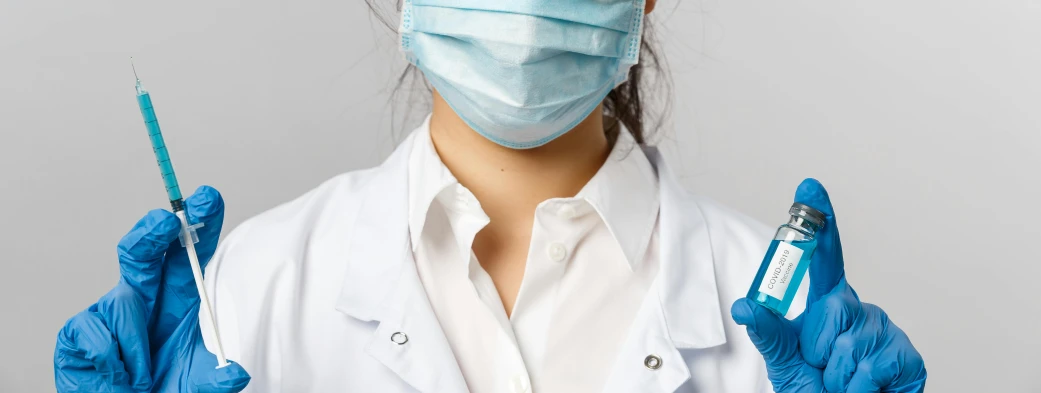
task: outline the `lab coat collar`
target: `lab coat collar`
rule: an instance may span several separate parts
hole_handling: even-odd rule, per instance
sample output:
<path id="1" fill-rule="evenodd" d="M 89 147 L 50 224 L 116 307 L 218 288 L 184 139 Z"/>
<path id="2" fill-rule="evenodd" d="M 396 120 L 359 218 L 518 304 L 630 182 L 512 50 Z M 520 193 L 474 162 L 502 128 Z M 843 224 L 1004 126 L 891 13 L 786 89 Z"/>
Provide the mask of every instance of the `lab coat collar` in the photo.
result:
<path id="1" fill-rule="evenodd" d="M 407 213 L 407 160 L 414 138 L 410 136 L 371 176 L 368 184 L 362 185 L 362 202 L 355 222 L 341 224 L 350 226 L 347 253 L 347 272 L 335 306 L 337 310 L 362 321 L 379 321 L 378 325 L 364 351 L 399 376 L 405 383 L 424 393 L 442 392 L 463 393 L 468 390 L 457 363 L 445 359 L 453 359 L 452 351 L 432 309 L 418 275 L 409 244 Z"/>
<path id="2" fill-rule="evenodd" d="M 412 133 L 370 177 L 369 183 L 361 187 L 364 194 L 356 222 L 342 224 L 354 226 L 348 231 L 347 272 L 336 306 L 338 310 L 362 321 L 379 321 L 399 317 L 406 306 L 393 300 L 400 299 L 401 284 L 422 285 L 416 280 L 402 280 L 403 275 L 414 275 L 408 227 L 408 160 L 415 138 Z M 660 240 L 662 258 L 657 287 L 660 303 L 670 339 L 677 348 L 708 348 L 726 343 L 718 293 L 708 225 L 695 199 L 680 185 L 657 149 L 653 147 L 645 147 L 644 152 L 658 173 L 660 188 Z M 441 331 L 434 318 L 434 329 Z"/>
<path id="3" fill-rule="evenodd" d="M 375 171 L 369 178 L 368 183 L 358 188 L 364 189 L 355 222 L 340 224 L 350 227 L 346 258 L 347 271 L 336 307 L 340 311 L 364 321 L 379 321 L 398 310 L 387 310 L 384 303 L 398 288 L 395 284 L 403 272 L 406 261 L 411 260 L 411 252 L 409 248 L 407 212 L 407 160 L 414 138 L 410 135 Z M 397 307 L 394 303 L 388 307 Z"/>
<path id="4" fill-rule="evenodd" d="M 715 265 L 707 222 L 695 198 L 680 184 L 657 147 L 645 147 L 644 152 L 653 164 L 658 174 L 661 195 L 660 221 L 661 264 L 658 280 L 658 290 L 665 320 L 671 340 L 677 348 L 706 348 L 721 345 L 726 342 L 723 319 L 715 273 Z"/>

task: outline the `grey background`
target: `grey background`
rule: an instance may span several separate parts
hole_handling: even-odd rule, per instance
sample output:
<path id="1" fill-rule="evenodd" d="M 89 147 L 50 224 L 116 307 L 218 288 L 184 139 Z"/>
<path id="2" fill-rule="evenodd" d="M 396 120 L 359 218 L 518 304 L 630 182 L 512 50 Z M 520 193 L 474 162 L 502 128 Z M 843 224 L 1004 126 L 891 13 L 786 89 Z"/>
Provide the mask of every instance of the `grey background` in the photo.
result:
<path id="1" fill-rule="evenodd" d="M 657 140 L 682 164 L 684 181 L 692 188 L 771 224 L 782 222 L 795 187 L 804 176 L 818 177 L 830 188 L 842 229 L 849 279 L 865 300 L 882 305 L 926 356 L 932 392 L 1041 392 L 1041 308 L 1038 303 L 1041 174 L 1041 0 L 728 1 L 663 0 L 655 19 L 674 78 L 674 114 Z M 104 294 L 117 281 L 116 242 L 146 210 L 167 206 L 134 97 L 128 56 L 135 56 L 140 76 L 151 91 L 184 189 L 207 183 L 219 188 L 227 199 L 227 227 L 300 194 L 337 173 L 377 164 L 423 113 L 420 101 L 407 119 L 405 102 L 389 106 L 390 91 L 401 65 L 394 36 L 370 16 L 361 1 L 135 1 L 9 0 L 0 2 L 0 190 L 2 206 L 0 296 L 5 306 L 0 318 L 0 392 L 53 391 L 52 360 L 54 336 L 65 320 Z"/>

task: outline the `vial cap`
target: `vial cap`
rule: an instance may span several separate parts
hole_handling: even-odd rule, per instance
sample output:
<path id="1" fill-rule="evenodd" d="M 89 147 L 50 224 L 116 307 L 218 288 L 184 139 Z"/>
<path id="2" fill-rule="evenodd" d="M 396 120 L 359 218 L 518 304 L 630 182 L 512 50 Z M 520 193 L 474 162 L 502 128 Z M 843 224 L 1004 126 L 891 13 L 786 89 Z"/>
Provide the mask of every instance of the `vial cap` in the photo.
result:
<path id="1" fill-rule="evenodd" d="M 818 226 L 822 227 L 825 225 L 826 219 L 825 215 L 820 211 L 802 203 L 794 202 L 789 210 L 789 214 L 793 216 L 802 218 Z"/>

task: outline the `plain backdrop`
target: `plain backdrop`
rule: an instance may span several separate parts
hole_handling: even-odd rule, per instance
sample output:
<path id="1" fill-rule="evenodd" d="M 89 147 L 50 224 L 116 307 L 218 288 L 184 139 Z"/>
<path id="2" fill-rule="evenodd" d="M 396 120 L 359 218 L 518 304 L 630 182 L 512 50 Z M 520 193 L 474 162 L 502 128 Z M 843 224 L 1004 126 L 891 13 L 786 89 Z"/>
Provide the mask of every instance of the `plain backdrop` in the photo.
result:
<path id="1" fill-rule="evenodd" d="M 931 392 L 1041 392 L 1041 308 L 1038 304 L 1041 182 L 1041 0 L 913 0 L 835 1 L 663 0 L 655 14 L 657 32 L 673 76 L 672 114 L 656 139 L 682 167 L 684 184 L 774 226 L 784 221 L 795 187 L 805 177 L 818 177 L 831 191 L 842 233 L 849 281 L 865 300 L 882 306 L 925 356 Z M 227 203 L 227 227 L 301 194 L 335 174 L 378 164 L 424 114 L 423 100 L 389 100 L 402 65 L 394 34 L 370 15 L 362 0 L 235 1 L 3 0 L 0 4 L 0 257 L 0 392 L 53 392 L 52 358 L 55 336 L 66 319 L 94 302 L 117 282 L 116 242 L 147 210 L 168 206 L 134 96 L 130 55 L 153 99 L 185 193 L 204 183 L 221 190 Z"/>

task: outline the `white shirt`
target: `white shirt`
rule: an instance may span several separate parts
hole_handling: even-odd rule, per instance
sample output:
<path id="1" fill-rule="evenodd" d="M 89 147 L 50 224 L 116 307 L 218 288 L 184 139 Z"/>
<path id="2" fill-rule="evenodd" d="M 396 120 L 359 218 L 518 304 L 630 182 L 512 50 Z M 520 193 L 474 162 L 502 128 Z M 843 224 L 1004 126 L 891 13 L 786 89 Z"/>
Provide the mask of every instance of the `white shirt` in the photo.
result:
<path id="1" fill-rule="evenodd" d="M 418 136 L 426 132 L 425 125 L 414 132 L 379 167 L 353 171 L 335 177 L 295 199 L 243 222 L 223 238 L 204 275 L 226 356 L 242 365 L 253 377 L 245 392 L 282 393 L 370 392 L 389 393 L 467 393 L 476 390 L 467 386 L 460 364 L 418 274 L 409 234 L 409 159 Z M 599 369 L 586 366 L 603 358 L 612 364 L 601 393 L 772 393 L 762 357 L 741 327 L 729 317 L 730 304 L 746 294 L 775 230 L 708 199 L 690 193 L 679 182 L 673 168 L 653 146 L 628 152 L 635 155 L 641 150 L 657 172 L 659 209 L 656 234 L 647 249 L 658 253 L 658 271 L 618 349 L 588 345 L 585 334 L 604 334 L 606 313 L 568 315 L 556 309 L 547 346 L 564 344 L 590 351 L 590 355 L 569 351 L 574 359 L 556 357 L 560 349 L 552 346 L 537 369 L 525 358 L 526 370 L 543 370 L 531 380 L 565 380 L 545 373 L 576 373 L 569 381 L 586 382 Z M 598 203 L 611 230 L 628 231 L 614 226 L 621 200 L 614 194 Z M 207 348 L 216 351 L 209 315 L 199 315 Z M 623 251 L 635 236 L 620 236 Z M 567 270 L 586 259 L 578 258 L 569 260 Z M 556 298 L 575 298 L 558 290 Z M 612 363 L 605 351 L 617 352 Z M 522 338 L 525 328 L 513 326 Z M 593 318 L 595 325 L 587 325 L 584 318 Z"/>
<path id="2" fill-rule="evenodd" d="M 426 126 L 418 132 L 409 158 L 408 185 L 410 239 L 418 274 L 471 393 L 556 393 L 601 392 L 617 360 L 620 348 L 658 271 L 657 222 L 659 204 L 658 181 L 652 165 L 628 132 L 623 130 L 603 166 L 575 197 L 549 199 L 537 205 L 524 275 L 512 314 L 508 318 L 491 276 L 482 268 L 471 248 L 475 236 L 490 221 L 473 194 L 456 180 L 437 155 Z"/>

